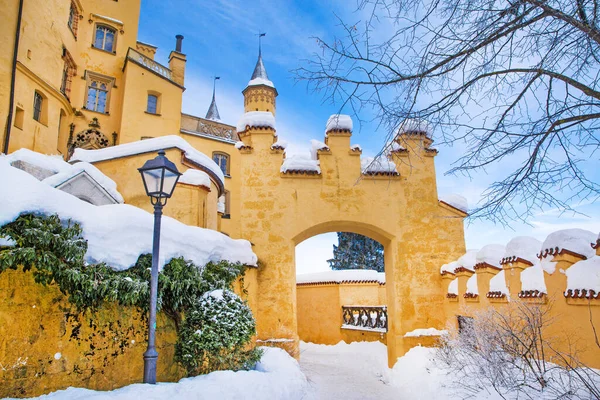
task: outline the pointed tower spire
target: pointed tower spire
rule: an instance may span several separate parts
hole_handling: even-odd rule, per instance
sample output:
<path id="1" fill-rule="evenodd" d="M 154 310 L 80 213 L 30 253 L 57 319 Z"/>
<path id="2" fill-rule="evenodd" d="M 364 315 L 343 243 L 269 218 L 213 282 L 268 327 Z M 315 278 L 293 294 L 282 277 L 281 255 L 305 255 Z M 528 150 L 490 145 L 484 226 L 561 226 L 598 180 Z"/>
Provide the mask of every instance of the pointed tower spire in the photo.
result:
<path id="1" fill-rule="evenodd" d="M 212 100 L 208 110 L 205 118 L 211 120 L 216 121 L 220 121 L 220 117 L 216 102 L 215 96 L 216 88 L 216 80 L 218 80 L 221 78 L 215 76 L 213 82 L 213 89 Z"/>
<path id="2" fill-rule="evenodd" d="M 270 112 L 275 115 L 277 91 L 273 83 L 269 79 L 262 58 L 262 44 L 261 39 L 267 33 L 258 33 L 259 44 L 258 59 L 251 78 L 246 87 L 242 92 L 244 96 L 244 108 L 245 112 L 257 111 Z"/>
<path id="3" fill-rule="evenodd" d="M 253 73 L 251 79 L 252 80 L 259 78 L 267 80 L 269 80 L 268 77 L 262 58 L 261 42 L 261 38 L 267 34 L 265 33 L 259 33 L 259 48 L 258 59 Z"/>

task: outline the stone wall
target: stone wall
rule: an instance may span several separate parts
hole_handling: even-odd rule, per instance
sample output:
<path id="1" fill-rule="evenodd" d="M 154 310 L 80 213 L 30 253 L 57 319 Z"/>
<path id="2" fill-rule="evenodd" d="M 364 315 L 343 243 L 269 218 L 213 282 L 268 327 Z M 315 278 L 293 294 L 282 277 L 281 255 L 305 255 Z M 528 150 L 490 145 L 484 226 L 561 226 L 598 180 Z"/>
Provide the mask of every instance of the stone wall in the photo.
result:
<path id="1" fill-rule="evenodd" d="M 143 315 L 133 308 L 120 307 L 115 304 L 107 304 L 95 312 L 88 312 L 81 316 L 56 286 L 45 287 L 34 282 L 32 273 L 8 270 L 0 274 L 0 397 L 30 397 L 73 386 L 104 390 L 109 390 L 133 383 L 141 383 L 143 374 L 143 353 L 146 348 L 146 321 Z M 157 325 L 158 381 L 176 381 L 185 375 L 174 361 L 174 347 L 177 337 L 173 323 L 163 315 L 159 315 Z"/>

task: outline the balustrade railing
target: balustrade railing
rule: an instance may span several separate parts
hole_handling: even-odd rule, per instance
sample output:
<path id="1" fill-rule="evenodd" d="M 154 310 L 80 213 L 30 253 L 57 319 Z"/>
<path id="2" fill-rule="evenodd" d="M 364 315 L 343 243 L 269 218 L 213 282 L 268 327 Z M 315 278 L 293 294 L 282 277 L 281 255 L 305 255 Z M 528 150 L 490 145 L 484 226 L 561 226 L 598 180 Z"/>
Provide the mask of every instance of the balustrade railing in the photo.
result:
<path id="1" fill-rule="evenodd" d="M 387 306 L 369 306 L 347 305 L 342 307 L 342 329 L 347 329 L 369 331 L 383 333 L 387 332 L 388 325 Z"/>
<path id="2" fill-rule="evenodd" d="M 148 57 L 133 49 L 134 48 L 129 48 L 127 56 L 130 59 L 155 72 L 164 77 L 172 81 L 172 74 L 170 69 L 162 65 Z"/>

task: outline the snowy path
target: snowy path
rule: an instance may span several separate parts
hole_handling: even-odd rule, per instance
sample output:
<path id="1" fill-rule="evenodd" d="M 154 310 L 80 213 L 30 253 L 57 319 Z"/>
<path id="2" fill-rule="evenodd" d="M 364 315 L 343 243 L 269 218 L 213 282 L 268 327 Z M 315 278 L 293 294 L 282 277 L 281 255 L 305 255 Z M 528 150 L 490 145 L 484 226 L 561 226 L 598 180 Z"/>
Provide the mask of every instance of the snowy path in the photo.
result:
<path id="1" fill-rule="evenodd" d="M 308 379 L 310 387 L 304 400 L 363 400 L 374 399 L 383 400 L 400 398 L 398 389 L 383 382 L 387 380 L 387 366 L 385 362 L 386 358 L 379 354 L 374 354 L 372 345 L 368 351 L 349 351 L 349 346 L 322 346 L 311 344 L 301 343 L 300 364 L 301 369 Z M 380 347 L 385 351 L 385 346 Z"/>

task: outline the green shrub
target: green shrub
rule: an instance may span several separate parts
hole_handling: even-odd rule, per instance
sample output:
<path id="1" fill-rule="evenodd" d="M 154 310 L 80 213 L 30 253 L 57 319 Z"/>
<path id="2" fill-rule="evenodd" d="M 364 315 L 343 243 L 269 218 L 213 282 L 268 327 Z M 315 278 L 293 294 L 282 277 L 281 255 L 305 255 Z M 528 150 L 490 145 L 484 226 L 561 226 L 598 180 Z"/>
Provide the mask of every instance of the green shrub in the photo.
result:
<path id="1" fill-rule="evenodd" d="M 256 333 L 254 319 L 250 309 L 236 294 L 229 290 L 217 289 L 204 294 L 186 317 L 180 333 L 175 352 L 176 358 L 186 369 L 189 375 L 195 375 L 217 370 L 236 370 L 252 368 L 260 358 L 262 353 L 259 349 L 247 347 L 253 335 Z"/>

